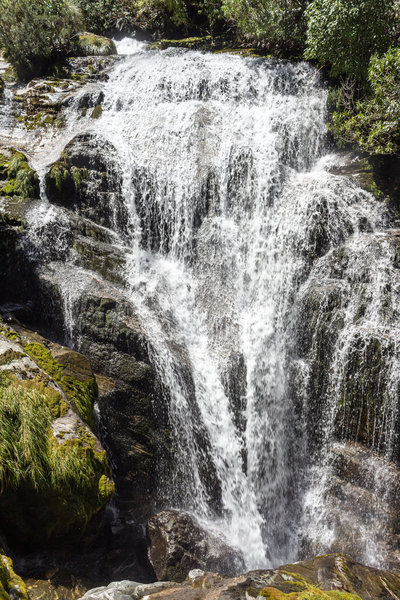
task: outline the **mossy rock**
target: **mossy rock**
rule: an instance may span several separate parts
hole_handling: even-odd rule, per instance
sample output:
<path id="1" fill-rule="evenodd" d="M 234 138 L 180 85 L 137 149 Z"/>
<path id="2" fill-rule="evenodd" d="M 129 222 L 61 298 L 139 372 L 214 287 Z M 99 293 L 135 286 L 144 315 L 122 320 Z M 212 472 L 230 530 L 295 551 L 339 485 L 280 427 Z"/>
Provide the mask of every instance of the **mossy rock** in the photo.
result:
<path id="1" fill-rule="evenodd" d="M 25 584 L 21 578 L 14 572 L 12 560 L 3 553 L 0 548 L 0 600 L 29 600 L 28 593 Z"/>
<path id="2" fill-rule="evenodd" d="M 5 83 L 3 79 L 0 76 L 0 94 L 1 96 L 4 92 L 5 87 Z"/>
<path id="3" fill-rule="evenodd" d="M 27 157 L 22 153 L 13 148 L 3 149 L 0 154 L 0 196 L 11 197 L 16 197 L 24 199 L 35 198 L 39 198 L 40 194 L 39 181 L 37 173 L 29 166 Z"/>
<path id="4" fill-rule="evenodd" d="M 206 36 L 189 37 L 180 39 L 162 39 L 153 43 L 148 47 L 151 49 L 156 49 L 161 50 L 172 47 L 173 48 L 183 48 L 193 50 L 204 50 L 215 51 L 227 48 L 233 41 L 225 36 L 214 36 L 208 35 Z"/>
<path id="5" fill-rule="evenodd" d="M 92 112 L 90 116 L 91 116 L 92 119 L 97 119 L 101 117 L 102 113 L 102 106 L 100 105 L 96 105 Z"/>
<path id="6" fill-rule="evenodd" d="M 260 598 L 264 598 L 270 600 L 361 600 L 359 596 L 357 595 L 341 591 L 323 591 L 313 586 L 306 588 L 300 592 L 285 593 L 275 588 L 270 587 L 263 589 L 257 597 Z"/>
<path id="7" fill-rule="evenodd" d="M 117 50 L 115 44 L 111 39 L 88 32 L 83 32 L 76 35 L 73 41 L 71 55 L 80 57 L 95 56 L 106 56 L 117 55 Z"/>
<path id="8" fill-rule="evenodd" d="M 0 528 L 14 548 L 22 551 L 27 543 L 38 547 L 63 540 L 66 536 L 79 539 L 93 518 L 111 498 L 115 488 L 105 451 L 96 437 L 86 423 L 93 423 L 92 410 L 97 394 L 97 385 L 88 360 L 80 354 L 49 342 L 39 336 L 21 328 L 17 331 L 4 323 L 0 323 L 0 452 Z M 56 358 L 44 344 L 51 346 Z"/>

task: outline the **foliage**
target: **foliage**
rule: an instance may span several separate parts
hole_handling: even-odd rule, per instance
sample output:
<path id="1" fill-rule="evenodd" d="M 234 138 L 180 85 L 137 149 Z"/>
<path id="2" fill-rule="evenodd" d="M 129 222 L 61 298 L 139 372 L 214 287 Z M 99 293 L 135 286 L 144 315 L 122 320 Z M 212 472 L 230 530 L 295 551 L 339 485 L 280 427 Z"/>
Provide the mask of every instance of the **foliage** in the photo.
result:
<path id="1" fill-rule="evenodd" d="M 353 110 L 337 111 L 333 114 L 333 130 L 342 142 L 356 143 L 365 151 L 375 154 L 400 154 L 400 48 L 393 48 L 381 57 L 376 55 L 371 58 L 368 74 L 368 80 L 370 87 L 370 92 L 366 99 L 358 101 Z"/>
<path id="2" fill-rule="evenodd" d="M 179 26 L 187 23 L 187 9 L 184 0 L 77 0 L 85 20 L 86 27 L 92 31 L 102 33 L 112 30 L 128 30 L 137 27 L 152 30 L 165 28 L 168 21 Z"/>
<path id="3" fill-rule="evenodd" d="M 305 39 L 305 25 L 304 12 L 309 0 L 223 0 L 223 9 L 226 17 L 234 22 L 242 34 L 260 40 L 264 40 L 269 46 L 272 40 L 278 43 L 297 44 L 302 45 Z"/>
<path id="4" fill-rule="evenodd" d="M 331 65 L 331 76 L 346 75 L 361 81 L 366 79 L 370 57 L 374 54 L 385 52 L 390 44 L 394 16 L 393 9 L 393 0 L 381 0 L 378 7 L 376 0 L 313 0 L 306 11 L 307 23 L 307 47 L 305 55 L 307 59 L 315 59 L 322 65 Z"/>
<path id="5" fill-rule="evenodd" d="M 0 491 L 1 521 L 5 531 L 10 527 L 9 520 L 14 523 L 17 517 L 18 528 L 37 526 L 42 528 L 49 536 L 53 532 L 65 531 L 71 523 L 85 524 L 113 493 L 114 489 L 112 482 L 105 476 L 108 470 L 105 453 L 96 452 L 92 444 L 88 444 L 84 436 L 80 439 L 68 440 L 60 444 L 55 440 L 50 426 L 54 418 L 54 398 L 47 388 L 27 386 L 7 375 L 3 375 L 0 381 L 0 429 L 2 433 L 0 440 Z M 32 506 L 33 515 L 25 510 L 26 502 Z M 13 510 L 19 511 L 20 507 L 25 512 L 13 514 Z"/>
<path id="6" fill-rule="evenodd" d="M 4 49 L 5 56 L 15 68 L 18 76 L 24 79 L 41 73 L 52 60 L 67 50 L 72 35 L 79 30 L 81 23 L 80 13 L 74 4 L 68 0 L 6 0 L 0 0 L 0 47 Z"/>

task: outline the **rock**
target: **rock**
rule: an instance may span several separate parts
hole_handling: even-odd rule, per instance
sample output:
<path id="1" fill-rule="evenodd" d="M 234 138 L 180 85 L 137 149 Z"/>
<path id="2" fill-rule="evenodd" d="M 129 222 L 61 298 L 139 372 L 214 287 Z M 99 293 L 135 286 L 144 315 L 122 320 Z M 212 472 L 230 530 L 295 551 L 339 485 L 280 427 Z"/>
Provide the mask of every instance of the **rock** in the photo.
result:
<path id="1" fill-rule="evenodd" d="M 85 594 L 88 588 L 92 587 L 93 583 L 70 575 L 58 569 L 47 569 L 47 579 L 36 579 L 29 577 L 24 579 L 29 596 L 29 600 L 43 600 L 44 597 L 47 600 L 76 600 Z"/>
<path id="2" fill-rule="evenodd" d="M 73 38 L 72 43 L 71 56 L 87 57 L 88 56 L 106 56 L 117 55 L 117 51 L 114 41 L 106 37 L 87 32 L 83 32 L 78 34 Z"/>
<path id="3" fill-rule="evenodd" d="M 129 581 L 121 581 L 119 582 L 111 583 L 110 585 L 90 590 L 82 597 L 86 600 L 100 600 L 105 597 L 111 600 L 137 600 L 141 598 L 147 597 L 153 594 L 158 594 L 163 591 L 176 587 L 176 584 L 169 582 L 160 582 L 145 584 Z"/>
<path id="4" fill-rule="evenodd" d="M 58 161 L 51 166 L 46 178 L 46 189 L 48 198 L 50 202 L 66 207 L 98 224 L 112 229 L 122 234 L 129 235 L 129 217 L 125 204 L 122 189 L 122 173 L 115 148 L 107 141 L 97 136 L 89 134 L 83 134 L 75 137 L 65 148 Z"/>
<path id="5" fill-rule="evenodd" d="M 193 516 L 185 512 L 173 510 L 166 510 L 152 517 L 148 524 L 148 532 L 150 540 L 149 556 L 158 580 L 184 581 L 191 571 L 197 569 L 208 571 L 218 571 L 228 574 L 236 573 L 244 567 L 244 560 L 239 550 L 231 548 L 219 537 L 206 531 Z"/>
<path id="6" fill-rule="evenodd" d="M 326 478 L 327 484 L 323 494 L 323 512 L 319 530 L 331 531 L 334 542 L 329 545 L 329 551 L 351 553 L 355 559 L 365 556 L 366 547 L 370 547 L 370 553 L 377 562 L 381 558 L 393 570 L 399 569 L 400 559 L 400 467 L 358 443 L 350 442 L 335 443 L 331 450 L 331 461 L 326 467 Z M 311 547 L 313 552 L 327 549 L 327 544 L 318 540 L 318 533 Z M 369 539 L 368 531 L 374 531 L 374 540 Z"/>
<path id="7" fill-rule="evenodd" d="M 106 588 L 98 588 L 90 591 L 84 596 L 85 600 L 136 600 L 141 597 L 150 600 L 248 600 L 255 598 L 277 600 L 390 600 L 398 598 L 400 593 L 400 576 L 364 566 L 341 554 L 331 554 L 300 562 L 279 567 L 273 570 L 257 570 L 237 577 L 229 578 L 214 573 L 205 573 L 201 579 L 188 580 L 180 584 L 163 583 L 144 586 L 131 582 L 122 582 L 111 584 Z"/>
<path id="8" fill-rule="evenodd" d="M 12 560 L 4 554 L 0 548 L 0 596 L 1 600 L 29 600 L 26 586 L 22 579 L 14 572 Z"/>
<path id="9" fill-rule="evenodd" d="M 11 327 L 0 322 L 0 420 L 2 431 L 0 442 L 0 461 L 2 468 L 0 475 L 0 528 L 13 548 L 48 546 L 62 537 L 63 543 L 68 536 L 80 539 L 87 524 L 104 507 L 115 491 L 104 448 L 89 426 L 93 423 L 93 404 L 97 396 L 96 382 L 88 360 L 83 356 L 48 340 L 15 324 Z"/>

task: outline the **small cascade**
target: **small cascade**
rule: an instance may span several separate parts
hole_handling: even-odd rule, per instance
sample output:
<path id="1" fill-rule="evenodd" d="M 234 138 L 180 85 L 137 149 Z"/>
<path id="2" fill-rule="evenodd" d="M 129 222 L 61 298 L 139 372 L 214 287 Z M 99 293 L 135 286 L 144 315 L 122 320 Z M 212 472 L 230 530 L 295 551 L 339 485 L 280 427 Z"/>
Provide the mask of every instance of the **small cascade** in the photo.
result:
<path id="1" fill-rule="evenodd" d="M 326 137 L 326 90 L 318 72 L 307 64 L 178 50 L 150 51 L 134 40 L 117 42 L 122 58 L 110 69 L 108 81 L 85 86 L 66 109 L 66 127 L 49 151 L 47 166 L 54 160 L 54 148 L 68 143 L 69 159 L 77 162 L 86 153 L 85 203 L 81 197 L 67 208 L 48 203 L 43 185 L 43 204 L 31 214 L 31 241 L 62 297 L 67 342 L 79 348 L 80 299 L 94 278 L 98 285 L 111 285 L 138 318 L 160 386 L 158 402 L 166 416 L 170 435 L 170 455 L 158 468 L 158 506 L 186 509 L 243 551 L 248 568 L 268 567 L 296 560 L 308 551 L 351 550 L 357 558 L 382 567 L 394 559 L 388 540 L 394 531 L 389 508 L 396 494 L 397 437 L 400 427 L 398 410 L 400 371 L 398 314 L 400 283 L 392 220 L 384 205 L 340 173 L 341 155 L 329 154 Z M 100 266 L 97 255 L 89 263 L 82 258 L 82 240 L 72 241 L 90 223 L 107 259 Z M 80 112 L 83 98 L 95 100 L 102 93 L 102 116 L 96 121 Z M 353 468 L 359 480 L 342 498 L 337 490 Z M 374 513 L 364 511 L 368 490 L 380 503 Z M 348 543 L 341 520 L 355 536 Z M 42 147 L 37 155 L 40 165 L 46 163 Z"/>

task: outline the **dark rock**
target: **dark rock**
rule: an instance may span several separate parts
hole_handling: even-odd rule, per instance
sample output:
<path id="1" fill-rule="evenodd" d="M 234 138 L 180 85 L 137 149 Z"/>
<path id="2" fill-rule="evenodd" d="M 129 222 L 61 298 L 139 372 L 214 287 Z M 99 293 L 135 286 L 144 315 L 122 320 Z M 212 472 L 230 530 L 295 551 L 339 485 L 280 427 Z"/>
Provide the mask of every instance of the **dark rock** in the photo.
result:
<path id="1" fill-rule="evenodd" d="M 238 573 L 244 566 L 244 560 L 239 550 L 232 548 L 219 537 L 206 531 L 193 516 L 185 512 L 173 510 L 166 510 L 152 517 L 148 524 L 148 532 L 150 539 L 149 557 L 157 576 L 158 580 L 184 581 L 192 569 L 200 569 L 208 571 L 218 571 L 228 574 Z"/>
<path id="2" fill-rule="evenodd" d="M 46 190 L 50 202 L 66 207 L 102 226 L 108 227 L 125 236 L 129 236 L 129 216 L 124 201 L 122 190 L 122 173 L 115 148 L 107 141 L 91 134 L 82 134 L 74 138 L 65 148 L 58 161 L 51 166 L 46 178 Z"/>

